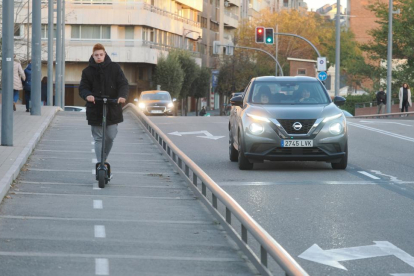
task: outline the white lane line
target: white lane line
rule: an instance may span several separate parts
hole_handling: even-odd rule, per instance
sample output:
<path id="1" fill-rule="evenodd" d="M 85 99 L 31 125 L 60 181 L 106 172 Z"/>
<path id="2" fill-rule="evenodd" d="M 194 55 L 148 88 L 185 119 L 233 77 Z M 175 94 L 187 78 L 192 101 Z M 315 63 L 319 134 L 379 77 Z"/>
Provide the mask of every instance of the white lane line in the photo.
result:
<path id="1" fill-rule="evenodd" d="M 95 238 L 105 238 L 106 236 L 105 226 L 101 225 L 95 225 L 94 228 Z"/>
<path id="2" fill-rule="evenodd" d="M 371 178 L 376 180 L 381 179 L 377 177 L 364 171 L 357 171 L 360 173 Z"/>
<path id="3" fill-rule="evenodd" d="M 102 200 L 93 200 L 93 208 L 96 209 L 103 209 L 103 204 Z"/>
<path id="4" fill-rule="evenodd" d="M 109 275 L 109 264 L 108 259 L 104 258 L 96 258 L 95 261 L 95 274 L 98 275 Z"/>
<path id="5" fill-rule="evenodd" d="M 96 170 L 94 169 L 92 169 L 92 175 L 96 175 Z"/>
<path id="6" fill-rule="evenodd" d="M 95 142 L 93 141 L 90 143 L 93 145 L 95 145 Z"/>
<path id="7" fill-rule="evenodd" d="M 387 122 L 371 121 L 360 121 L 358 122 L 365 123 L 374 123 L 389 124 L 395 124 L 405 126 L 411 126 L 411 125 L 395 122 Z"/>
<path id="8" fill-rule="evenodd" d="M 93 153 L 96 151 L 93 149 L 90 151 Z"/>
<path id="9" fill-rule="evenodd" d="M 92 163 L 96 164 L 97 163 L 97 159 L 95 157 L 93 160 L 92 158 Z"/>
<path id="10" fill-rule="evenodd" d="M 404 140 L 411 142 L 414 142 L 414 138 L 409 137 L 401 135 L 386 131 L 370 127 L 354 123 L 350 122 L 347 122 L 348 124 L 349 125 L 364 129 L 380 133 L 386 135 Z"/>

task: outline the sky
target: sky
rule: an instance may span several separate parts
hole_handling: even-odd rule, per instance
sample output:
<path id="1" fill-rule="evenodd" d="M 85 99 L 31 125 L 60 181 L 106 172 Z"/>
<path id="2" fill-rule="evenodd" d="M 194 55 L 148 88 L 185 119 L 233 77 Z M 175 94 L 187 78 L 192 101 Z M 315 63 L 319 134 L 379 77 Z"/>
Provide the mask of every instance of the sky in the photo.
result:
<path id="1" fill-rule="evenodd" d="M 308 10 L 310 11 L 312 10 L 314 11 L 319 8 L 326 4 L 333 4 L 337 3 L 337 0 L 307 0 L 303 1 L 306 2 L 308 6 Z M 346 9 L 347 1 L 348 0 L 339 0 L 341 1 L 341 5 L 345 6 Z"/>

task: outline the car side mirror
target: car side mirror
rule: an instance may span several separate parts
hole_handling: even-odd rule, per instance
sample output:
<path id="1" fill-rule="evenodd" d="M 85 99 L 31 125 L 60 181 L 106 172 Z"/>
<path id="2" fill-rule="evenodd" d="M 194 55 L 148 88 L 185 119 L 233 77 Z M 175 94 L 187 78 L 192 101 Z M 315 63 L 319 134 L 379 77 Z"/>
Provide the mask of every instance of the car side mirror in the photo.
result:
<path id="1" fill-rule="evenodd" d="M 343 97 L 339 96 L 335 96 L 334 100 L 334 104 L 338 106 L 344 105 L 346 101 L 347 100 Z"/>
<path id="2" fill-rule="evenodd" d="M 176 100 L 176 98 L 173 98 L 173 102 L 177 101 Z"/>
<path id="3" fill-rule="evenodd" d="M 230 99 L 231 106 L 232 105 L 233 106 L 240 106 L 240 108 L 243 104 L 243 97 L 241 96 L 236 96 Z"/>

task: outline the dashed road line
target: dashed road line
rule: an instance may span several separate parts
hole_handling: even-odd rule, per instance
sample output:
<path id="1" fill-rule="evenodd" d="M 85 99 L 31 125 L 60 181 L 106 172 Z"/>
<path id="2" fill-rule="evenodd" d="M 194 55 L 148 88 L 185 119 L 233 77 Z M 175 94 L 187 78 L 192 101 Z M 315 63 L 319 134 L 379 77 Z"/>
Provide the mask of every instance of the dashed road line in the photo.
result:
<path id="1" fill-rule="evenodd" d="M 93 208 L 96 209 L 103 209 L 103 204 L 102 200 L 93 200 Z"/>
<path id="2" fill-rule="evenodd" d="M 105 238 L 106 236 L 105 226 L 101 225 L 96 225 L 95 224 L 94 229 L 95 238 Z"/>
<path id="3" fill-rule="evenodd" d="M 95 261 L 95 274 L 98 275 L 109 275 L 109 263 L 108 259 L 104 258 L 96 258 Z"/>

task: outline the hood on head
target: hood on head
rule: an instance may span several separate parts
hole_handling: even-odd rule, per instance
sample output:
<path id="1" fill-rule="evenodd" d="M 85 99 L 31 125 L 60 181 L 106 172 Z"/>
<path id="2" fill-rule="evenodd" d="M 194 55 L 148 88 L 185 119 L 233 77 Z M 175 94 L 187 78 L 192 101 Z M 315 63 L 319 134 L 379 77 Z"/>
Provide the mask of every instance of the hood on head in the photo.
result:
<path id="1" fill-rule="evenodd" d="M 91 56 L 89 60 L 89 65 L 93 67 L 97 67 L 100 66 L 105 67 L 110 63 L 112 62 L 111 59 L 107 53 L 106 53 L 104 61 L 101 63 L 100 64 L 96 63 L 92 55 Z"/>

